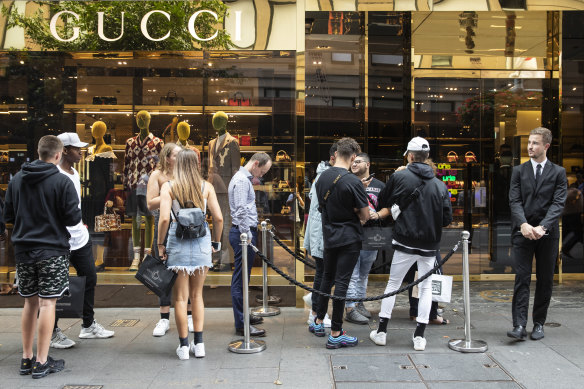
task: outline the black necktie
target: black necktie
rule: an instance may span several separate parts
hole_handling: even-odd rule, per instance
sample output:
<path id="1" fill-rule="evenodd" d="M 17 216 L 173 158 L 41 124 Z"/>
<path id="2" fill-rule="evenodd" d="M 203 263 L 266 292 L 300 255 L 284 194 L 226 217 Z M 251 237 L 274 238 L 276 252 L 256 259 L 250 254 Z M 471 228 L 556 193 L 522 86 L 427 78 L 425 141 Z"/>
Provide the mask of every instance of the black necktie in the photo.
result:
<path id="1" fill-rule="evenodd" d="M 542 167 L 541 164 L 539 164 L 536 166 L 536 170 L 535 181 L 537 183 L 541 176 L 542 171 Z"/>

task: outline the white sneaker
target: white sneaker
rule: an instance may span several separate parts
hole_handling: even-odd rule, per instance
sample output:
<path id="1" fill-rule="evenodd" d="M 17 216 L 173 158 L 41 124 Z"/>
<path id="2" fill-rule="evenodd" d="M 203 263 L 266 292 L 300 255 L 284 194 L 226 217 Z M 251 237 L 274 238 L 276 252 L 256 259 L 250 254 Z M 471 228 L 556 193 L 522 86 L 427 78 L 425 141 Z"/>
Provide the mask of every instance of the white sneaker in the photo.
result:
<path id="1" fill-rule="evenodd" d="M 331 320 L 328 314 L 329 313 L 325 314 L 325 318 L 323 319 L 323 323 L 325 328 L 330 328 L 331 326 Z M 316 315 L 313 315 L 312 312 L 309 312 L 309 316 L 307 322 L 308 325 L 314 324 L 316 317 Z"/>
<path id="2" fill-rule="evenodd" d="M 312 293 L 309 293 L 305 295 L 304 294 L 303 299 L 305 303 L 308 308 L 312 308 Z"/>
<path id="3" fill-rule="evenodd" d="M 377 330 L 373 330 L 370 334 L 370 339 L 377 345 L 381 346 L 385 346 L 386 344 L 387 333 L 386 332 L 382 332 L 378 333 Z"/>
<path id="4" fill-rule="evenodd" d="M 202 343 L 194 344 L 194 341 L 191 341 L 190 347 L 190 351 L 194 354 L 196 358 L 201 358 L 205 357 L 205 350 L 204 343 Z"/>
<path id="5" fill-rule="evenodd" d="M 328 314 L 328 313 L 324 316 L 323 323 L 325 328 L 330 328 L 331 326 L 331 320 Z"/>
<path id="6" fill-rule="evenodd" d="M 194 333 L 194 328 L 192 315 L 188 315 L 187 319 L 188 325 L 188 331 L 192 333 Z"/>
<path id="7" fill-rule="evenodd" d="M 53 332 L 53 334 L 50 343 L 50 347 L 57 349 L 67 349 L 73 347 L 76 343 L 65 335 L 61 330 L 60 328 L 56 328 Z"/>
<path id="8" fill-rule="evenodd" d="M 113 337 L 115 333 L 114 331 L 107 330 L 101 325 L 95 321 L 94 321 L 90 327 L 86 328 L 82 327 L 78 338 L 87 339 L 96 339 L 96 338 L 100 339 Z"/>
<path id="9" fill-rule="evenodd" d="M 419 351 L 424 351 L 426 346 L 426 339 L 422 337 L 418 336 L 413 338 L 414 350 Z"/>
<path id="10" fill-rule="evenodd" d="M 158 337 L 164 336 L 169 329 L 169 319 L 160 319 L 156 325 L 153 331 L 153 336 Z"/>
<path id="11" fill-rule="evenodd" d="M 139 268 L 140 263 L 140 259 L 138 258 L 133 260 L 130 267 L 129 266 L 129 271 L 137 271 Z"/>
<path id="12" fill-rule="evenodd" d="M 188 360 L 189 358 L 189 347 L 187 346 L 182 346 L 181 348 L 180 343 L 176 350 L 176 353 L 180 360 Z"/>
<path id="13" fill-rule="evenodd" d="M 314 315 L 313 316 L 312 311 L 310 311 L 309 314 L 307 322 L 308 325 L 314 324 L 315 318 L 316 320 L 316 315 Z"/>

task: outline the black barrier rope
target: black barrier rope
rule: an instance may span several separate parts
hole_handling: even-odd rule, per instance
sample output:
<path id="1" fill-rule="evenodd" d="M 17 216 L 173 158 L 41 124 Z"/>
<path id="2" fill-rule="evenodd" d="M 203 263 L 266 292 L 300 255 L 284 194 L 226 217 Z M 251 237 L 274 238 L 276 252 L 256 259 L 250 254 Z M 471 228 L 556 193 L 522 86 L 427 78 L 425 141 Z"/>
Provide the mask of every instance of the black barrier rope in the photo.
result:
<path id="1" fill-rule="evenodd" d="M 416 280 L 409 284 L 395 291 L 376 296 L 363 298 L 352 298 L 350 299 L 325 293 L 303 284 L 286 274 L 272 263 L 264 254 L 260 252 L 258 248 L 251 244 L 252 249 L 257 253 L 264 262 L 278 274 L 291 283 L 306 290 L 334 300 L 350 301 L 355 302 L 360 302 L 380 300 L 403 292 L 418 284 L 429 277 L 451 257 L 458 248 L 460 241 L 458 241 L 446 256 L 439 261 L 437 263 L 431 271 L 421 276 Z"/>
<path id="2" fill-rule="evenodd" d="M 275 241 L 286 251 L 299 261 L 303 263 L 309 267 L 313 269 L 316 269 L 316 265 L 314 263 L 310 263 L 305 257 L 298 255 L 294 252 L 288 247 L 275 235 L 274 230 L 276 229 L 272 225 L 272 229 L 267 231 L 272 235 L 272 236 L 274 240 Z"/>

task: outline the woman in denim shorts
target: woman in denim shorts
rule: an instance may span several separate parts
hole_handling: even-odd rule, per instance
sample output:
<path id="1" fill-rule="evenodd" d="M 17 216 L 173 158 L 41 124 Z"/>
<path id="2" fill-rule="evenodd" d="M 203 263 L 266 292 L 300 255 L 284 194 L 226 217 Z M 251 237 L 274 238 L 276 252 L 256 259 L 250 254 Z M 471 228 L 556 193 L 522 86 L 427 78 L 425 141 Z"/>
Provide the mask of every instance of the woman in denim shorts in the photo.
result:
<path id="1" fill-rule="evenodd" d="M 205 357 L 205 351 L 202 336 L 204 320 L 204 304 L 202 294 L 203 286 L 208 270 L 212 265 L 211 254 L 215 251 L 220 249 L 218 242 L 220 241 L 223 221 L 222 215 L 213 186 L 201 177 L 196 153 L 188 148 L 179 152 L 176 158 L 173 181 L 164 185 L 161 190 L 160 215 L 158 230 L 158 242 L 163 242 L 168 230 L 168 240 L 166 244 L 158 243 L 158 248 L 162 259 L 167 261 L 167 267 L 178 274 L 173 290 L 175 301 L 175 318 L 179 335 L 179 345 L 176 351 L 180 360 L 189 359 L 189 350 L 197 357 Z M 206 234 L 200 238 L 190 239 L 186 238 L 182 239 L 176 237 L 176 230 L 177 224 L 175 220 L 170 221 L 171 207 L 175 214 L 182 208 L 199 208 L 205 213 L 208 208 L 213 219 L 213 243 L 207 222 L 205 222 Z M 194 329 L 194 339 L 189 348 L 188 337 L 187 314 L 187 302 L 190 296 Z"/>

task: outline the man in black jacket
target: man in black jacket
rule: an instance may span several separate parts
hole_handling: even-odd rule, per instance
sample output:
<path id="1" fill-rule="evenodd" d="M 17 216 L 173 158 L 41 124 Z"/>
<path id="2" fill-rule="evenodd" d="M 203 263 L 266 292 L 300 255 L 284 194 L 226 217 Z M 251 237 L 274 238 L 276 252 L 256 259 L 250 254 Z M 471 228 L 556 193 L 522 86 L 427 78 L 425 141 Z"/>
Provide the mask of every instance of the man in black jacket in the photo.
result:
<path id="1" fill-rule="evenodd" d="M 13 231 L 11 237 L 15 255 L 19 294 L 25 298 L 21 324 L 22 330 L 23 354 L 20 369 L 22 375 L 32 374 L 33 378 L 41 378 L 49 374 L 64 370 L 64 360 L 53 360 L 48 354 L 55 316 L 56 300 L 68 292 L 69 282 L 69 234 L 66 227 L 75 225 L 81 221 L 81 210 L 78 205 L 79 201 L 73 183 L 59 171 L 57 167 L 63 153 L 63 143 L 55 136 L 49 135 L 41 138 L 38 145 L 39 160 L 24 164 L 21 169 L 9 183 L 5 199 L 4 222 L 13 224 Z M 38 320 L 37 349 L 37 357 L 33 356 L 33 344 Z"/>
<path id="2" fill-rule="evenodd" d="M 559 222 L 567 197 L 567 181 L 565 169 L 549 161 L 546 156 L 552 140 L 552 135 L 549 129 L 539 127 L 530 132 L 527 148 L 530 160 L 513 168 L 509 195 L 512 223 L 512 252 L 515 271 L 516 275 L 512 305 L 513 329 L 506 334 L 518 340 L 523 340 L 527 337 L 526 329 L 529 300 L 532 263 L 534 255 L 536 260 L 536 289 L 533 308 L 533 318 L 534 326 L 530 339 L 537 340 L 544 338 L 544 326 L 551 297 L 555 265 L 558 253 L 560 229 Z"/>
<path id="3" fill-rule="evenodd" d="M 432 168 L 424 162 L 428 159 L 430 147 L 427 141 L 420 137 L 415 137 L 408 144 L 406 153 L 408 162 L 407 168 L 396 172 L 391 176 L 380 196 L 380 202 L 384 208 L 379 213 L 382 218 L 388 216 L 390 212 L 395 220 L 392 245 L 395 250 L 390 271 L 390 278 L 384 293 L 399 289 L 405 275 L 415 261 L 420 274 L 426 274 L 432 270 L 436 254 L 441 240 L 442 228 L 450 224 L 452 220 L 451 204 L 447 188 L 441 180 L 435 178 Z M 427 343 L 423 333 L 428 322 L 432 299 L 431 277 L 419 283 L 419 298 L 417 326 L 412 338 L 415 350 L 423 351 Z M 395 303 L 395 296 L 383 299 L 379 316 L 379 328 L 370 332 L 370 338 L 376 345 L 386 345 L 387 326 Z"/>

